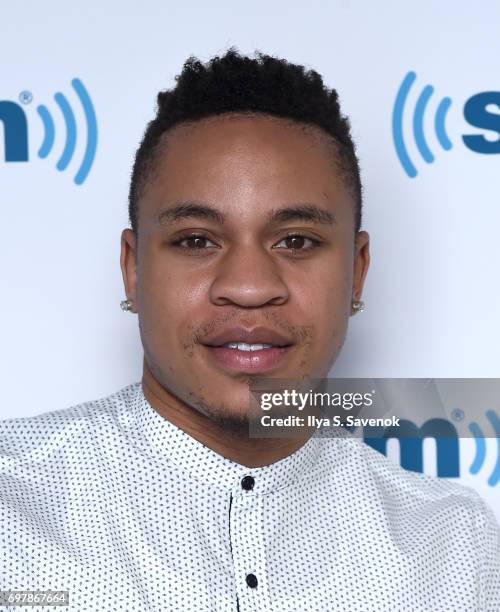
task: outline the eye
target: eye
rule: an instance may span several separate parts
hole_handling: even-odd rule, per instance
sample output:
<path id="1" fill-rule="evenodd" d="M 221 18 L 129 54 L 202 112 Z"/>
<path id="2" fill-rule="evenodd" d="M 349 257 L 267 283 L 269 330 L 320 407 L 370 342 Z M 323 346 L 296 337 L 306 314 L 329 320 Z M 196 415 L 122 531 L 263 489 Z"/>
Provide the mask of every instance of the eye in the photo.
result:
<path id="1" fill-rule="evenodd" d="M 198 234 L 190 234 L 192 235 L 185 236 L 179 239 L 172 242 L 172 245 L 191 250 L 200 250 L 213 247 L 218 248 L 213 242 L 209 240 L 206 236 Z M 211 247 L 206 243 L 210 243 Z"/>
<path id="2" fill-rule="evenodd" d="M 286 237 L 274 246 L 273 248 L 283 248 L 288 249 L 294 251 L 307 251 L 312 249 L 320 245 L 320 241 L 300 234 L 291 234 Z M 284 244 L 284 247 L 280 247 L 281 244 Z"/>

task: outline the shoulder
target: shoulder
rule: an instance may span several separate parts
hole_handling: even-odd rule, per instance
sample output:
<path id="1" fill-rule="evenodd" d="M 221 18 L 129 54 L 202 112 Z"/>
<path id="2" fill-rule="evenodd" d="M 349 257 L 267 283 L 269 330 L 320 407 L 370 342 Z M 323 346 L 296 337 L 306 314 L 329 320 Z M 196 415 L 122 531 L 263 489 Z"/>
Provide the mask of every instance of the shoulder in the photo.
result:
<path id="1" fill-rule="evenodd" d="M 355 496 L 363 499 L 368 503 L 377 503 L 387 514 L 389 519 L 401 523 L 439 531 L 441 527 L 448 532 L 454 525 L 458 532 L 475 534 L 477 543 L 485 544 L 483 535 L 486 530 L 493 539 L 499 540 L 499 527 L 492 510 L 475 490 L 454 480 L 441 478 L 405 469 L 365 443 L 362 439 L 349 436 L 338 440 L 324 439 L 327 468 L 330 473 L 339 473 L 341 481 L 350 486 Z"/>
<path id="2" fill-rule="evenodd" d="M 443 478 L 405 469 L 360 439 L 353 439 L 359 461 L 377 485 L 389 497 L 403 500 L 408 507 L 424 507 L 438 509 L 444 507 L 449 503 L 457 508 L 463 508 L 464 512 L 473 517 L 487 519 L 491 518 L 489 507 L 474 489 L 449 478 Z"/>
<path id="3" fill-rule="evenodd" d="M 418 525 L 421 532 L 425 531 L 440 546 L 454 550 L 456 558 L 467 550 L 467 555 L 475 561 L 480 589 L 481 603 L 485 610 L 500 610 L 500 528 L 493 511 L 477 491 L 456 481 L 428 475 L 404 469 L 391 461 L 384 455 L 358 439 L 359 450 L 377 483 L 389 499 L 396 501 L 413 525 Z"/>
<path id="4" fill-rule="evenodd" d="M 470 564 L 476 573 L 479 586 L 481 609 L 500 611 L 500 528 L 491 508 L 475 490 L 454 480 L 441 478 L 407 470 L 392 461 L 359 438 L 345 437 L 339 440 L 325 440 L 326 471 L 331 474 L 337 473 L 337 482 L 349 491 L 350 512 L 364 512 L 384 526 L 402 549 L 409 551 L 424 550 L 431 557 L 431 551 L 439 551 L 439 557 L 447 559 L 448 564 L 457 559 Z"/>
<path id="5" fill-rule="evenodd" d="M 67 408 L 51 411 L 28 417 L 17 417 L 0 420 L 0 470 L 7 465 L 12 466 L 13 463 L 28 463 L 42 458 L 65 446 L 73 443 L 91 430 L 98 433 L 104 431 L 106 427 L 118 422 L 127 411 L 136 393 L 140 383 L 133 383 L 107 396 L 80 403 Z"/>
<path id="6" fill-rule="evenodd" d="M 478 512 L 483 513 L 486 504 L 475 490 L 452 479 L 436 477 L 419 472 L 408 470 L 395 463 L 384 455 L 361 440 L 357 439 L 355 441 L 360 458 L 372 476 L 388 495 L 399 496 L 408 500 L 414 499 L 416 504 L 420 501 L 430 504 L 438 504 L 444 500 L 449 498 L 457 503 L 461 503 L 466 507 Z"/>
<path id="7" fill-rule="evenodd" d="M 423 533 L 443 543 L 453 541 L 453 546 L 460 550 L 466 548 L 476 557 L 485 595 L 490 590 L 490 596 L 500 597 L 500 528 L 491 507 L 487 504 L 477 491 L 454 480 L 441 478 L 407 470 L 395 463 L 360 439 L 351 438 L 345 441 L 350 446 L 351 468 L 359 474 L 363 486 L 372 487 L 385 509 L 388 519 L 395 526 L 407 525 L 408 530 Z"/>

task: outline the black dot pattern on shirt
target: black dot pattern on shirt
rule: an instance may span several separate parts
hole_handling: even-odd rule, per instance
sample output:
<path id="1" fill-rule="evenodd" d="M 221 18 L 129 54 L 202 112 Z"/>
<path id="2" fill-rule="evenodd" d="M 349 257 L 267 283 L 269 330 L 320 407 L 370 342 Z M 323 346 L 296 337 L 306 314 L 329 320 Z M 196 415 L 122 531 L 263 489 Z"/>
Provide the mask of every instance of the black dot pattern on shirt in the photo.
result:
<path id="1" fill-rule="evenodd" d="M 349 437 L 328 438 L 325 432 L 310 439 L 301 449 L 273 465 L 248 469 L 214 452 L 160 416 L 146 401 L 139 383 L 134 383 L 107 397 L 62 410 L 0 421 L 0 590 L 69 590 L 69 611 L 131 612 L 206 611 L 274 612 L 385 611 L 404 610 L 442 612 L 479 610 L 500 611 L 500 535 L 492 512 L 473 490 L 455 483 L 403 470 L 362 442 Z"/>

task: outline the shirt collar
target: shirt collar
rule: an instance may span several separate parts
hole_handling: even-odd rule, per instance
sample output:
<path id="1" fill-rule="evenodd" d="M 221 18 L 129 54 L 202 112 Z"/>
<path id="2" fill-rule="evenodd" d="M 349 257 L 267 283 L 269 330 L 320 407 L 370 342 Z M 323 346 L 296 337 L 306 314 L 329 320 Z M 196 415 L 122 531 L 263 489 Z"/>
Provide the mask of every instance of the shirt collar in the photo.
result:
<path id="1" fill-rule="evenodd" d="M 196 480 L 211 484 L 237 495 L 265 494 L 281 488 L 291 486 L 311 473 L 318 461 L 321 451 L 321 438 L 315 434 L 301 447 L 290 455 L 270 465 L 252 468 L 241 465 L 219 454 L 188 434 L 158 413 L 151 405 L 143 393 L 141 382 L 133 384 L 136 388 L 132 393 L 132 421 L 130 432 L 136 444 L 151 457 L 160 463 L 170 462 L 183 472 Z M 254 480 L 253 487 L 249 490 L 243 488 L 241 482 L 244 476 L 252 476 Z"/>

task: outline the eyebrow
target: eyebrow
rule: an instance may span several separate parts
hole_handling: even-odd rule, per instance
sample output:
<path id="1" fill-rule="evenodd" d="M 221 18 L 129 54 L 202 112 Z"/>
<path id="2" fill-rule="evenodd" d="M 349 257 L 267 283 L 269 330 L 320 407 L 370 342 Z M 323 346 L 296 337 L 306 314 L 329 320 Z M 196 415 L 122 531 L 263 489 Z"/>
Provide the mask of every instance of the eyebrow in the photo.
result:
<path id="1" fill-rule="evenodd" d="M 322 208 L 314 204 L 306 203 L 299 203 L 271 210 L 267 218 L 268 223 L 281 223 L 289 221 L 308 221 L 321 224 L 331 225 L 337 223 L 337 219 L 333 213 Z M 223 213 L 213 206 L 198 202 L 181 202 L 172 207 L 162 210 L 159 214 L 157 220 L 159 225 L 184 219 L 191 218 L 199 218 L 211 220 L 222 225 L 225 221 L 226 217 Z"/>

